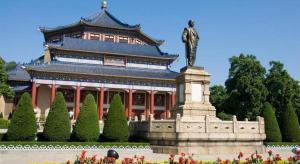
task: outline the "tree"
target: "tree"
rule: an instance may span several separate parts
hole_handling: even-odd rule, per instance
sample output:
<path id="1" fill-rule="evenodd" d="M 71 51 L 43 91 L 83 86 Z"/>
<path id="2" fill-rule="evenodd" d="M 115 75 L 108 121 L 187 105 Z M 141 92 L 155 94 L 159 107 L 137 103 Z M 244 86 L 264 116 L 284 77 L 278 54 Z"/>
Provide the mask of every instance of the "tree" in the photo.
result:
<path id="1" fill-rule="evenodd" d="M 15 61 L 11 61 L 5 64 L 5 70 L 8 71 L 14 70 L 17 66 L 17 63 Z"/>
<path id="2" fill-rule="evenodd" d="M 249 118 L 251 120 L 255 120 L 256 116 L 260 115 L 264 103 L 268 92 L 264 84 L 265 69 L 256 58 L 254 55 L 245 55 L 241 54 L 240 56 L 234 56 L 229 60 L 231 65 L 229 71 L 229 76 L 225 83 L 227 91 L 228 97 L 226 104 L 227 108 L 230 109 L 230 114 L 236 114 L 239 119 Z"/>
<path id="3" fill-rule="evenodd" d="M 282 111 L 280 119 L 281 119 L 281 125 L 280 123 L 282 135 L 283 141 L 288 142 L 300 142 L 300 128 L 298 120 L 295 112 L 291 103 L 292 102 L 288 102 L 288 103 L 283 111 Z"/>
<path id="4" fill-rule="evenodd" d="M 269 93 L 267 97 L 267 100 L 274 106 L 277 119 L 280 125 L 281 118 L 280 120 L 281 113 L 285 110 L 288 103 L 291 102 L 293 108 L 296 112 L 298 119 L 299 124 L 300 122 L 300 89 L 299 82 L 293 79 L 289 74 L 284 68 L 284 66 L 281 62 L 275 61 L 271 61 L 270 63 L 271 67 L 265 81 L 265 84 L 268 89 Z"/>
<path id="5" fill-rule="evenodd" d="M 70 133 L 71 127 L 68 113 L 67 108 L 63 94 L 60 92 L 58 92 L 55 97 L 53 104 L 51 105 L 49 113 L 46 119 L 46 121 L 43 134 L 44 138 L 49 141 L 66 141 L 70 139 L 70 137 L 71 131 Z"/>
<path id="6" fill-rule="evenodd" d="M 127 121 L 126 118 L 125 114 L 124 107 L 121 100 L 120 95 L 116 94 L 114 96 L 109 109 L 106 120 L 105 119 L 104 126 L 103 135 L 105 139 L 112 141 L 116 141 L 120 142 L 124 141 L 128 141 L 129 134 Z"/>
<path id="7" fill-rule="evenodd" d="M 264 107 L 262 113 L 263 118 L 264 116 L 265 124 L 265 128 L 266 136 L 266 141 L 271 142 L 281 142 L 282 140 L 282 138 L 279 126 L 277 120 L 275 116 L 275 114 L 270 103 L 266 102 L 264 105 Z"/>
<path id="8" fill-rule="evenodd" d="M 97 141 L 99 137 L 100 133 L 98 117 L 97 110 L 97 106 L 94 98 L 93 95 L 89 94 L 85 97 L 84 103 L 83 101 L 83 106 L 81 107 L 79 115 L 76 121 L 75 127 L 73 132 L 75 137 L 78 141 Z"/>
<path id="9" fill-rule="evenodd" d="M 212 105 L 216 107 L 216 112 L 218 113 L 225 112 L 226 108 L 225 106 L 226 102 L 226 101 L 228 97 L 226 90 L 224 87 L 225 86 L 220 85 L 216 85 L 210 88 L 210 101 L 212 104 Z"/>
<path id="10" fill-rule="evenodd" d="M 24 93 L 21 97 L 18 103 L 15 111 L 13 115 L 12 116 L 11 122 L 8 128 L 7 135 L 7 140 L 14 141 L 33 141 L 35 138 L 37 130 L 36 120 L 34 112 L 30 95 L 28 93 Z"/>
<path id="11" fill-rule="evenodd" d="M 14 97 L 14 93 L 7 84 L 8 76 L 5 69 L 5 62 L 1 57 L 0 60 L 0 96 L 4 95 L 5 98 L 9 99 L 13 99 Z"/>

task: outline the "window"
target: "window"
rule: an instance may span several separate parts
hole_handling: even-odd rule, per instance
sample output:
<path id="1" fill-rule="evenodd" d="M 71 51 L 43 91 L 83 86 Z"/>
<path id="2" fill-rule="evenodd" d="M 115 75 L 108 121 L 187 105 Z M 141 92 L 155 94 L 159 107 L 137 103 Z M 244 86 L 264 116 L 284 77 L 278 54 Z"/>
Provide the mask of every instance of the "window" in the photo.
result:
<path id="1" fill-rule="evenodd" d="M 134 105 L 138 105 L 143 106 L 145 103 L 145 93 L 133 93 L 133 100 L 132 104 Z"/>
<path id="2" fill-rule="evenodd" d="M 105 41 L 110 42 L 114 42 L 114 36 L 112 35 L 105 35 Z"/>
<path id="3" fill-rule="evenodd" d="M 91 33 L 90 36 L 90 40 L 99 40 L 100 38 L 100 34 Z"/>
<path id="4" fill-rule="evenodd" d="M 155 106 L 164 106 L 165 104 L 165 94 L 155 94 L 154 102 Z"/>
<path id="5" fill-rule="evenodd" d="M 125 66 L 126 64 L 126 58 L 124 57 L 117 57 L 109 56 L 105 56 L 104 61 L 104 65 L 110 65 L 121 66 Z"/>
<path id="6" fill-rule="evenodd" d="M 120 36 L 119 39 L 119 43 L 127 43 L 128 45 L 128 39 L 129 41 L 128 37 L 126 37 Z"/>

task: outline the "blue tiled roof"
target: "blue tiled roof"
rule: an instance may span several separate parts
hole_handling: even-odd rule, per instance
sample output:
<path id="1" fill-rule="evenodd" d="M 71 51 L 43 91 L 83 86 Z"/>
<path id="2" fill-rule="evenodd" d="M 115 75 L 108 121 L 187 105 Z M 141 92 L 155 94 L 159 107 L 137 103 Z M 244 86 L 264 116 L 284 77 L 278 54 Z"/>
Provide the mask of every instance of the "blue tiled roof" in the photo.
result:
<path id="1" fill-rule="evenodd" d="M 95 25 L 93 26 L 110 27 L 124 29 L 133 29 L 140 28 L 140 26 L 138 25 L 129 25 L 120 21 L 108 12 L 109 11 L 104 10 L 101 12 L 99 12 L 95 14 L 95 15 L 88 18 L 82 18 L 82 22 L 83 20 L 86 24 Z"/>
<path id="2" fill-rule="evenodd" d="M 39 28 L 41 32 L 46 33 L 61 30 L 81 25 L 87 25 L 101 27 L 118 29 L 129 30 L 134 30 L 139 32 L 139 33 L 158 45 L 160 45 L 164 43 L 164 41 L 162 40 L 157 40 L 152 38 L 148 36 L 139 29 L 141 29 L 140 25 L 130 25 L 122 22 L 115 17 L 106 10 L 102 10 L 102 12 L 98 12 L 94 15 L 87 18 L 81 18 L 80 21 L 67 25 L 63 26 L 59 26 L 55 28 L 51 28 L 41 27 Z"/>
<path id="3" fill-rule="evenodd" d="M 23 66 L 19 65 L 15 68 L 16 69 L 7 72 L 8 76 L 8 80 L 15 81 L 30 81 L 31 79 L 30 75 L 26 72 L 28 71 L 26 71 L 21 68 Z"/>
<path id="4" fill-rule="evenodd" d="M 73 27 L 81 24 L 85 24 L 93 26 L 105 27 L 123 29 L 139 29 L 140 27 L 140 25 L 129 25 L 120 21 L 107 11 L 105 10 L 101 11 L 103 12 L 98 12 L 92 16 L 91 16 L 87 18 L 81 18 L 80 21 L 67 25 L 63 26 L 59 26 L 55 28 L 52 28 L 40 27 L 40 30 L 43 32 L 49 32 L 59 30 L 70 27 Z"/>
<path id="5" fill-rule="evenodd" d="M 136 78 L 155 79 L 166 79 L 173 80 L 179 74 L 176 72 L 174 72 L 168 69 L 167 70 L 153 69 L 133 68 L 123 67 L 109 66 L 97 65 L 75 64 L 57 62 L 53 62 L 49 64 L 31 65 L 27 65 L 25 69 L 29 70 L 47 72 L 59 72 L 63 73 L 84 74 L 90 75 L 107 76 L 128 77 Z"/>
<path id="6" fill-rule="evenodd" d="M 161 52 L 161 50 L 157 46 L 129 44 L 123 43 L 117 43 L 101 41 L 90 40 L 80 39 L 76 38 L 64 37 L 62 43 L 56 44 L 48 44 L 49 48 L 80 51 L 86 51 L 100 53 L 118 54 L 132 56 L 141 56 L 159 58 L 163 58 L 175 60 L 178 56 L 179 55 L 172 55 L 165 53 Z"/>

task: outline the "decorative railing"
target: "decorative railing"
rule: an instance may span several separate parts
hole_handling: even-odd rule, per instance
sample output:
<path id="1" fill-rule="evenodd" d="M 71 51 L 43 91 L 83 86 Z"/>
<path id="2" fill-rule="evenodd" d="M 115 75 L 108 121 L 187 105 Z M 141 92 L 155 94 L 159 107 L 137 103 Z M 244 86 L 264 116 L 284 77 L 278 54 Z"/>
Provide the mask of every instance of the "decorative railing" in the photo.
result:
<path id="1" fill-rule="evenodd" d="M 1 142 L 0 145 L 0 150 L 106 150 L 110 149 L 119 150 L 126 150 L 130 149 L 135 150 L 135 149 L 142 150 L 149 150 L 151 149 L 150 146 L 100 146 L 94 145 L 90 146 L 74 145 L 1 145 Z"/>

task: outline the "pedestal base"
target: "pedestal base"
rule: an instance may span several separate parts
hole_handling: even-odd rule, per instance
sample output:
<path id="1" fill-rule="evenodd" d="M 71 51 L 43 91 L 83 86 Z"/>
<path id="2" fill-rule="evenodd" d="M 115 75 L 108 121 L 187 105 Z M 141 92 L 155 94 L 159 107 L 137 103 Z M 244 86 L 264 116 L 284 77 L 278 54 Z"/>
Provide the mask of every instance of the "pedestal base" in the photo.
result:
<path id="1" fill-rule="evenodd" d="M 214 155 L 223 154 L 221 155 L 228 154 L 234 154 L 238 155 L 241 151 L 245 154 L 252 154 L 256 152 L 260 154 L 264 153 L 265 151 L 265 147 L 262 142 L 206 142 L 200 143 L 202 142 L 198 142 L 196 143 L 186 143 L 186 146 L 160 146 L 152 145 L 151 147 L 154 153 L 171 154 L 178 154 L 182 153 L 200 155 Z"/>

